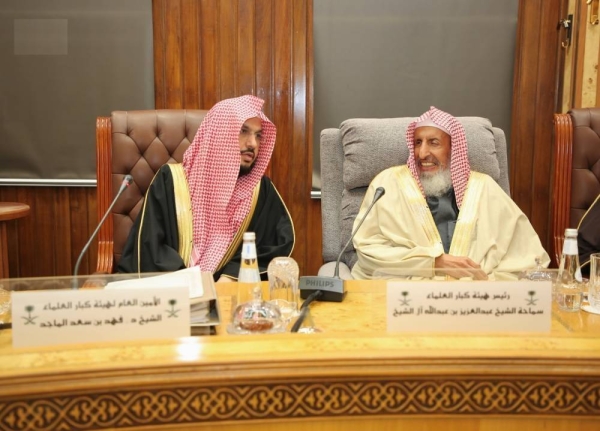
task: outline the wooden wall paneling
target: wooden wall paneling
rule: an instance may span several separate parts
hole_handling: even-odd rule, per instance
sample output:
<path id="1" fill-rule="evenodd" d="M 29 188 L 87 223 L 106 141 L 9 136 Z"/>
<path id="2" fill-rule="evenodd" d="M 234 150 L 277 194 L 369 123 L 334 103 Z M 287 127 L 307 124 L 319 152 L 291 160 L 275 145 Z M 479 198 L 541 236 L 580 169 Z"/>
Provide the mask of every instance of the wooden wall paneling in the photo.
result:
<path id="1" fill-rule="evenodd" d="M 201 109 L 210 109 L 216 102 L 220 100 L 219 93 L 219 68 L 217 66 L 217 55 L 219 43 L 218 36 L 218 6 L 219 0 L 201 0 L 199 37 L 200 42 L 199 65 L 200 86 L 199 105 Z"/>
<path id="2" fill-rule="evenodd" d="M 80 237 L 84 237 L 81 249 L 89 236 L 88 231 L 88 225 L 87 200 L 84 193 L 81 193 L 81 188 L 75 188 L 57 187 L 53 196 L 54 200 L 52 211 L 53 215 L 53 232 L 70 232 L 69 240 L 63 240 L 55 237 L 53 243 L 55 250 L 55 264 L 54 273 L 59 274 L 71 274 L 74 268 L 74 265 L 81 250 L 77 249 L 77 245 L 81 242 Z M 81 267 L 82 274 L 89 273 L 84 261 Z M 83 202 L 81 202 L 80 196 L 83 195 Z"/>
<path id="3" fill-rule="evenodd" d="M 18 223 L 23 224 L 23 219 L 6 222 L 6 231 L 7 239 L 9 276 L 13 277 L 18 276 L 19 268 L 20 256 L 18 232 Z M 21 202 L 17 196 L 17 189 L 13 187 L 0 187 L 0 201 L 7 202 Z"/>
<path id="4" fill-rule="evenodd" d="M 70 256 L 70 268 L 61 268 L 60 274 L 73 274 L 74 266 L 83 248 L 96 227 L 98 220 L 96 203 L 96 189 L 84 188 L 70 188 L 70 209 L 71 231 L 72 232 L 70 244 L 71 251 Z M 89 249 L 82 259 L 77 275 L 89 274 L 93 273 L 96 269 L 97 241 L 94 240 Z"/>
<path id="5" fill-rule="evenodd" d="M 536 117 L 533 142 L 534 152 L 532 176 L 533 180 L 530 220 L 542 240 L 546 250 L 550 251 L 552 242 L 552 230 L 550 224 L 551 212 L 551 181 L 553 166 L 553 116 L 560 108 L 558 102 L 558 91 L 556 77 L 560 69 L 559 61 L 560 43 L 556 26 L 560 18 L 561 7 L 567 3 L 560 0 L 554 0 L 553 7 L 548 7 L 548 1 L 546 0 L 541 11 L 540 46 L 537 84 L 536 107 Z M 555 40 L 555 44 L 549 44 L 542 41 Z"/>
<path id="6" fill-rule="evenodd" d="M 559 52 L 558 68 L 556 77 L 557 83 L 557 92 L 559 112 L 566 112 L 571 105 L 570 100 L 571 94 L 573 90 L 573 82 L 574 70 L 573 66 L 574 56 L 574 50 L 573 48 L 576 44 L 577 33 L 574 27 L 578 18 L 575 18 L 576 0 L 567 0 L 566 9 L 560 12 L 561 19 L 565 19 L 570 15 L 574 16 L 571 24 L 572 30 L 570 44 L 566 47 L 560 47 Z M 565 41 L 567 33 L 567 29 L 561 28 L 559 32 L 561 44 Z"/>
<path id="7" fill-rule="evenodd" d="M 99 221 L 97 214 L 97 197 L 96 188 L 85 188 L 88 213 L 88 232 L 90 236 L 96 227 Z M 97 261 L 97 254 L 98 244 L 97 240 L 94 240 L 91 245 L 85 258 L 87 261 L 89 273 L 93 273 L 96 269 Z M 74 267 L 76 261 L 72 262 Z M 81 250 L 82 245 L 77 250 Z"/>
<path id="8" fill-rule="evenodd" d="M 182 0 L 181 19 L 181 31 L 182 35 L 181 40 L 183 88 L 182 87 L 183 96 L 182 107 L 189 109 L 200 109 L 199 100 L 199 94 L 201 94 L 200 73 L 200 39 L 199 35 L 200 5 L 197 0 Z M 190 37 L 183 37 L 183 35 L 190 35 Z"/>
<path id="9" fill-rule="evenodd" d="M 526 214 L 530 214 L 531 210 L 529 198 L 531 194 L 529 176 L 529 169 L 516 169 L 516 164 L 531 167 L 533 159 L 533 145 L 523 145 L 522 141 L 528 138 L 531 143 L 533 141 L 530 127 L 535 119 L 535 105 L 537 89 L 535 85 L 525 85 L 526 83 L 535 82 L 538 72 L 538 61 L 530 61 L 537 56 L 540 45 L 540 39 L 532 36 L 540 33 L 538 14 L 541 0 L 529 1 L 520 1 L 518 17 L 519 23 L 518 28 L 513 91 L 513 118 L 511 130 L 511 149 L 510 159 L 511 163 L 510 182 L 512 198 Z M 527 21 L 527 26 L 520 24 Z"/>
<path id="10" fill-rule="evenodd" d="M 164 21 L 165 29 L 165 54 L 166 101 L 166 108 L 177 109 L 183 107 L 183 69 L 185 60 L 182 56 L 182 40 L 184 39 L 181 16 L 187 12 L 182 10 L 182 0 L 165 0 L 168 8 L 167 14 Z"/>
<path id="11" fill-rule="evenodd" d="M 255 41 L 255 27 L 260 24 L 259 19 L 255 12 L 255 4 L 253 1 L 237 0 L 237 36 L 236 63 L 237 67 L 235 69 L 237 87 L 236 94 L 256 94 L 255 79 L 257 73 L 255 63 L 256 58 Z"/>
<path id="12" fill-rule="evenodd" d="M 253 93 L 265 101 L 263 108 L 265 115 L 273 121 L 275 121 L 273 89 L 273 60 L 274 56 L 273 49 L 273 27 L 274 29 L 273 9 L 271 0 L 256 0 L 254 3 L 254 43 L 253 47 L 254 53 L 253 65 L 254 69 L 252 73 L 253 77 L 254 91 Z M 266 175 L 273 179 L 273 166 L 276 162 L 278 155 L 274 154 L 268 167 Z M 278 128 L 278 137 L 275 152 L 278 152 L 282 142 L 281 136 Z"/>
<path id="13" fill-rule="evenodd" d="M 56 268 L 55 266 L 56 258 L 55 254 L 57 250 L 55 246 L 56 239 L 54 216 L 54 204 L 56 192 L 54 188 L 42 187 L 34 191 L 34 203 L 32 209 L 34 215 L 31 219 L 35 221 L 33 228 L 32 236 L 27 235 L 24 244 L 37 249 L 37 260 L 26 263 L 27 273 L 33 276 L 43 276 L 51 274 L 56 274 Z M 70 231 L 69 234 L 60 239 L 61 241 L 70 242 Z"/>
<path id="14" fill-rule="evenodd" d="M 577 4 L 577 11 L 576 18 L 578 21 L 575 25 L 575 32 L 577 35 L 577 43 L 575 47 L 576 51 L 575 69 L 574 76 L 575 86 L 573 97 L 573 101 L 572 108 L 582 108 L 583 80 L 583 74 L 585 55 L 586 38 L 587 16 L 588 8 L 584 0 L 579 0 Z"/>
<path id="15" fill-rule="evenodd" d="M 566 9 L 566 0 L 520 0 L 518 30 L 516 46 L 513 101 L 510 165 L 511 193 L 514 200 L 531 221 L 543 244 L 547 251 L 551 249 L 549 221 L 550 217 L 550 184 L 552 161 L 552 120 L 554 112 L 558 109 L 557 100 L 556 75 L 558 71 L 558 59 L 559 33 L 556 28 L 561 11 Z"/>
<path id="16" fill-rule="evenodd" d="M 582 93 L 582 107 L 586 108 L 599 106 L 596 96 L 598 85 L 598 60 L 600 49 L 600 25 L 596 24 L 591 24 L 589 21 L 592 6 L 584 4 L 587 13 L 585 21 L 580 24 L 585 27 L 585 44 L 584 63 L 581 72 L 581 80 L 583 84 Z"/>
<path id="17" fill-rule="evenodd" d="M 312 164 L 314 149 L 313 135 L 314 119 L 314 62 L 313 17 L 313 0 L 307 0 L 307 7 L 306 19 L 307 31 L 307 43 L 306 50 L 307 56 L 306 83 L 307 87 L 306 91 L 307 105 L 306 113 L 307 125 L 306 124 L 308 152 L 307 175 L 309 190 L 312 186 Z M 310 251 L 308 252 L 306 268 L 306 274 L 309 275 L 317 274 L 320 267 L 323 263 L 322 250 L 322 229 L 321 200 L 310 199 L 309 204 L 307 230 L 307 239 Z"/>
<path id="18" fill-rule="evenodd" d="M 11 230 L 15 233 L 13 237 L 16 242 L 14 250 L 16 252 L 9 255 L 9 269 L 11 277 L 31 277 L 36 274 L 32 272 L 32 268 L 36 268 L 36 261 L 42 258 L 35 244 L 35 236 L 31 235 L 37 223 L 35 217 L 30 210 L 29 216 L 13 222 Z M 35 193 L 38 189 L 34 187 L 15 187 L 16 191 L 16 201 L 26 203 L 32 208 L 35 203 Z M 10 262 L 11 257 L 15 259 L 15 263 L 18 267 L 12 268 Z M 43 274 L 49 276 L 54 274 Z"/>
<path id="19" fill-rule="evenodd" d="M 294 69 L 292 51 L 294 47 L 292 40 L 294 36 L 293 7 L 297 3 L 290 0 L 281 0 L 273 2 L 274 31 L 272 47 L 274 54 L 273 74 L 274 84 L 273 90 L 275 123 L 278 129 L 278 142 L 272 163 L 272 171 L 273 179 L 281 193 L 292 216 L 296 233 L 296 242 L 292 256 L 298 261 L 302 274 L 305 268 L 306 250 L 304 236 L 306 229 L 306 206 L 301 193 L 295 194 L 295 185 L 303 183 L 305 175 L 303 169 L 306 150 L 304 144 L 295 140 L 295 128 L 293 107 L 295 90 L 292 75 Z"/>
<path id="20" fill-rule="evenodd" d="M 237 62 L 237 37 L 238 31 L 237 27 L 238 23 L 237 16 L 237 0 L 222 0 L 219 2 L 218 21 L 219 22 L 218 33 L 218 49 L 219 58 L 218 63 L 219 67 L 218 71 L 220 80 L 219 95 L 219 100 L 225 99 L 241 95 L 237 90 L 236 74 Z"/>
<path id="21" fill-rule="evenodd" d="M 297 210 L 302 223 L 298 228 L 302 235 L 302 250 L 297 251 L 304 254 L 300 259 L 304 262 L 303 269 L 305 274 L 311 274 L 308 270 L 308 261 L 311 255 L 319 255 L 321 250 L 311 241 L 310 210 L 310 195 L 312 179 L 312 168 L 309 173 L 307 168 L 311 167 L 312 161 L 308 137 L 313 132 L 307 128 L 307 69 L 308 63 L 307 59 L 308 29 L 307 17 L 308 13 L 306 0 L 295 0 L 292 4 L 292 32 L 290 36 L 292 48 L 292 78 L 291 92 L 293 131 L 293 158 L 289 161 L 288 170 L 288 176 L 296 175 L 290 186 L 289 194 L 298 200 Z"/>
<path id="22" fill-rule="evenodd" d="M 274 56 L 273 49 L 273 39 L 274 23 L 273 4 L 272 0 L 256 0 L 255 5 L 255 12 L 256 16 L 255 21 L 255 53 L 256 95 L 265 101 L 264 110 L 265 114 L 272 120 L 274 119 L 274 101 L 273 60 Z"/>
<path id="23" fill-rule="evenodd" d="M 573 20 L 571 34 L 571 45 L 567 48 L 562 50 L 565 52 L 565 60 L 563 64 L 563 69 L 558 78 L 559 89 L 562 93 L 558 92 L 561 99 L 559 105 L 561 108 L 559 113 L 566 113 L 575 104 L 575 100 L 577 71 L 576 67 L 577 63 L 580 35 L 579 27 L 581 23 L 581 14 L 580 10 L 581 2 L 578 0 L 568 0 L 568 4 L 567 11 L 560 15 L 566 18 L 568 14 L 573 15 Z"/>
<path id="24" fill-rule="evenodd" d="M 8 223 L 9 269 L 11 277 L 33 277 L 66 276 L 71 275 L 78 256 L 97 224 L 96 207 L 96 189 L 88 187 L 0 187 L 0 200 L 27 203 L 32 209 L 27 217 Z M 80 274 L 90 273 L 95 264 L 96 254 L 96 244 L 93 242 L 80 267 Z"/>
<path id="25" fill-rule="evenodd" d="M 307 106 L 308 29 L 310 20 L 307 0 L 175 0 L 154 0 L 154 15 L 153 19 L 155 30 L 156 108 L 190 107 L 195 93 L 200 108 L 209 108 L 222 99 L 251 93 L 265 99 L 265 112 L 278 128 L 277 144 L 271 163 L 271 175 L 294 218 L 298 240 L 294 255 L 302 270 L 306 267 L 307 251 L 306 236 L 310 189 L 308 172 L 309 148 L 307 122 L 308 110 L 313 108 Z M 320 255 L 320 248 L 315 248 L 312 253 Z M 188 71 L 186 64 L 196 63 Z M 199 75 L 199 80 L 195 81 L 194 73 Z M 197 66 L 198 72 L 190 71 Z"/>

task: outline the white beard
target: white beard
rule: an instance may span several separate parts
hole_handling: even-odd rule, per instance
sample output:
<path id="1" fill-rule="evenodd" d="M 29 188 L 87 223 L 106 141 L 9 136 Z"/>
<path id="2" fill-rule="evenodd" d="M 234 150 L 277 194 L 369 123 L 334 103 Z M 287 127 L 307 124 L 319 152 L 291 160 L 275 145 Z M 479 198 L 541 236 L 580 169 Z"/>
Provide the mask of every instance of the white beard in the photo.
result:
<path id="1" fill-rule="evenodd" d="M 432 175 L 420 174 L 420 181 L 424 191 L 426 197 L 440 197 L 448 192 L 452 186 L 451 172 L 450 169 L 442 169 Z"/>

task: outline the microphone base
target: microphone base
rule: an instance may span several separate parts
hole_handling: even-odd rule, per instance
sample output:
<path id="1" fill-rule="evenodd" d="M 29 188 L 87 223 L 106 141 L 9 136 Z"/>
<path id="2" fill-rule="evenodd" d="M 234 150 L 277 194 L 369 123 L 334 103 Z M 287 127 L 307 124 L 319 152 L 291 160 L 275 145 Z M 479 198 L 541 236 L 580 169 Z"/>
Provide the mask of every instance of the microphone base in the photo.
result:
<path id="1" fill-rule="evenodd" d="M 299 278 L 299 287 L 301 299 L 306 299 L 310 294 L 320 290 L 323 294 L 319 299 L 319 301 L 335 302 L 342 302 L 346 294 L 344 287 L 344 282 L 342 279 L 333 277 L 313 276 L 303 276 Z"/>

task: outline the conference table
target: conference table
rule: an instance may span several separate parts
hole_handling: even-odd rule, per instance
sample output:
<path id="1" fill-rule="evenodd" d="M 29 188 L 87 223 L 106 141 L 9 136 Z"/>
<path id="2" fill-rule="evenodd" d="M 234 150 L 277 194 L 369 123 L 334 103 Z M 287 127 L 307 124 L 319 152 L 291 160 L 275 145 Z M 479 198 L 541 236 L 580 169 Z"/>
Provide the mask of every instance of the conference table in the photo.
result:
<path id="1" fill-rule="evenodd" d="M 382 281 L 346 281 L 347 295 L 343 303 L 314 302 L 310 307 L 314 324 L 322 332 L 309 334 L 228 335 L 224 328 L 228 321 L 236 283 L 216 283 L 221 320 L 217 335 L 121 343 L 92 343 L 84 345 L 13 349 L 11 329 L 0 330 L 0 430 L 195 430 L 200 429 L 243 430 L 408 430 L 415 431 L 438 430 L 496 431 L 505 430 L 600 430 L 600 316 L 584 312 L 570 313 L 553 310 L 551 333 L 472 333 L 388 333 L 386 329 L 386 282 Z"/>

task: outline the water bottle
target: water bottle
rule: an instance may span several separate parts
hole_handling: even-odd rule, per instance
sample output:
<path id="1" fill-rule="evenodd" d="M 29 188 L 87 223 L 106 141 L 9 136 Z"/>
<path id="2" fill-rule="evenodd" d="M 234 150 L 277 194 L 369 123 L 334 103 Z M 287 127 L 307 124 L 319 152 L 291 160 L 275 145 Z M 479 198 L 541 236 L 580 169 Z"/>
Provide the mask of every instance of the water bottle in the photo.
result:
<path id="1" fill-rule="evenodd" d="M 577 238 L 578 233 L 576 229 L 571 229 L 567 228 L 565 231 L 563 249 L 557 279 L 555 297 L 559 308 L 564 311 L 574 312 L 580 310 L 583 292 L 583 288 L 581 270 L 579 260 Z"/>
<path id="2" fill-rule="evenodd" d="M 254 232 L 245 232 L 243 235 L 243 241 L 241 259 L 241 263 L 238 278 L 237 305 L 238 305 L 252 300 L 254 288 L 257 287 L 261 288 L 261 282 L 260 273 L 258 268 L 257 255 Z"/>

